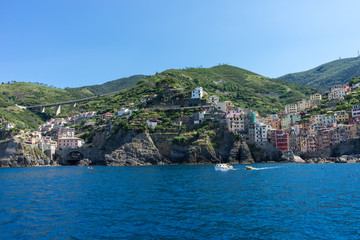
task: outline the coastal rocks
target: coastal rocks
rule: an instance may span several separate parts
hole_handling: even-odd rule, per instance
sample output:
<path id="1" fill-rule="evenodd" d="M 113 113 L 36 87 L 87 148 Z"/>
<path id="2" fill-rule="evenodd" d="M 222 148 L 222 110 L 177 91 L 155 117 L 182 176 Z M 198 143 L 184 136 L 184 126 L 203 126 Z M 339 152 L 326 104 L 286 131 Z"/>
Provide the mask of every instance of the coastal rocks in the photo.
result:
<path id="1" fill-rule="evenodd" d="M 0 167 L 26 167 L 49 166 L 59 166 L 59 162 L 52 160 L 44 155 L 38 155 L 33 151 L 29 151 L 23 148 L 22 144 L 18 143 L 11 139 L 10 141 L 0 144 Z"/>
<path id="2" fill-rule="evenodd" d="M 299 156 L 294 156 L 293 162 L 294 161 L 296 163 L 307 163 Z"/>
<path id="3" fill-rule="evenodd" d="M 320 158 L 316 158 L 304 159 L 305 163 L 318 163 L 322 164 L 327 163 L 360 163 L 360 159 L 358 158 L 353 157 L 351 156 L 343 155 L 340 157 L 330 157 Z"/>
<path id="4" fill-rule="evenodd" d="M 241 139 L 241 140 L 235 142 L 230 152 L 229 161 L 229 162 L 234 163 L 249 164 L 254 163 L 254 160 L 252 156 L 249 148 L 245 141 Z"/>
<path id="5" fill-rule="evenodd" d="M 105 159 L 106 165 L 147 165 L 170 164 L 212 164 L 220 162 L 239 163 L 254 163 L 249 147 L 243 139 L 235 136 L 231 133 L 220 131 L 215 132 L 216 138 L 205 133 L 193 135 L 192 139 L 187 142 L 173 141 L 180 133 L 155 132 L 151 134 L 147 132 L 141 133 L 134 131 L 122 131 L 120 130 L 117 135 L 108 140 L 105 145 L 106 149 Z"/>
<path id="6" fill-rule="evenodd" d="M 89 166 L 91 162 L 89 159 L 83 159 L 79 161 L 77 165 L 78 166 Z"/>
<path id="7" fill-rule="evenodd" d="M 260 145 L 256 146 L 255 144 L 249 144 L 249 148 L 251 152 L 251 154 L 253 158 L 256 163 L 267 162 L 288 162 L 293 161 L 286 156 L 283 156 L 282 152 L 276 148 L 270 143 L 269 142 L 265 142 Z"/>
<path id="8" fill-rule="evenodd" d="M 188 163 L 193 164 L 201 164 L 212 163 L 216 163 L 219 161 L 217 157 L 216 156 L 214 149 L 210 148 L 206 145 L 201 145 L 197 146 L 193 146 L 190 148 L 189 149 L 189 154 Z"/>
<path id="9" fill-rule="evenodd" d="M 59 166 L 58 162 L 53 160 L 47 159 L 39 159 L 32 156 L 10 156 L 12 157 L 5 158 L 1 158 L 0 161 L 0 167 L 31 167 L 50 166 Z"/>
<path id="10" fill-rule="evenodd" d="M 105 159 L 106 165 L 111 166 L 137 165 L 151 165 L 168 164 L 169 162 L 164 159 L 161 155 L 158 150 L 155 146 L 151 138 L 147 132 L 143 133 L 136 134 L 135 132 L 131 131 L 124 134 L 122 144 L 111 152 L 112 153 L 105 154 Z"/>
<path id="11" fill-rule="evenodd" d="M 215 163 L 220 162 L 216 155 L 216 153 L 208 135 L 206 134 L 201 134 L 196 140 L 191 143 L 186 145 L 182 145 L 174 144 L 171 147 L 170 159 L 171 163 L 176 164 L 204 164 Z"/>

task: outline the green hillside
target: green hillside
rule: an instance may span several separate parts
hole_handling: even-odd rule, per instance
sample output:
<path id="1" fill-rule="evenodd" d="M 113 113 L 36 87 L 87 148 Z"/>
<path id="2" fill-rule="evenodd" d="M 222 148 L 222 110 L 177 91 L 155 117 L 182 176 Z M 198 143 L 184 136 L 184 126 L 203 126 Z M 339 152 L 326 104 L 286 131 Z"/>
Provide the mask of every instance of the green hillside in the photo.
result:
<path id="1" fill-rule="evenodd" d="M 0 107 L 4 107 L 11 106 L 15 104 L 27 106 L 31 105 L 35 105 L 47 103 L 53 103 L 75 99 L 83 98 L 93 96 L 93 93 L 86 89 L 72 93 L 67 90 L 44 86 L 29 83 L 21 82 L 16 82 L 9 84 L 0 84 Z"/>
<path id="2" fill-rule="evenodd" d="M 136 75 L 125 78 L 123 78 L 111 81 L 105 83 L 100 85 L 96 85 L 86 86 L 78 88 L 67 88 L 65 89 L 71 92 L 82 91 L 86 89 L 87 89 L 95 94 L 104 94 L 123 90 L 132 87 L 137 84 L 137 82 L 147 77 L 148 76 L 142 75 Z"/>
<path id="3" fill-rule="evenodd" d="M 230 100 L 237 105 L 246 108 L 257 110 L 262 114 L 267 113 L 274 113 L 283 110 L 285 104 L 293 103 L 316 91 L 315 90 L 302 86 L 276 79 L 267 78 L 243 69 L 227 65 L 221 65 L 210 68 L 191 68 L 179 70 L 172 69 L 149 77 L 141 81 L 134 87 L 123 92 L 86 103 L 82 106 L 89 110 L 110 111 L 130 102 L 139 103 L 142 98 L 155 94 L 159 96 L 152 101 L 157 104 L 171 101 L 174 99 L 187 99 L 192 89 L 198 86 L 202 86 L 208 95 L 218 95 L 221 100 Z M 179 88 L 180 87 L 186 89 L 170 99 L 163 95 L 163 90 L 170 88 Z"/>
<path id="4" fill-rule="evenodd" d="M 46 119 L 54 115 L 55 110 L 50 108 L 44 113 L 34 113 L 29 110 L 20 109 L 14 105 L 16 104 L 24 106 L 37 105 L 47 103 L 53 103 L 92 96 L 93 96 L 93 93 L 86 89 L 81 90 L 73 93 L 63 89 L 59 89 L 51 87 L 22 82 L 13 82 L 15 83 L 3 84 L 0 85 L 0 117 L 2 120 L 14 123 L 17 128 L 25 129 L 26 128 L 35 128 Z M 70 110 L 70 107 L 64 107 L 63 112 Z"/>
<path id="5" fill-rule="evenodd" d="M 352 77 L 360 77 L 360 57 L 353 58 L 349 58 L 336 60 L 322 65 L 307 71 L 296 73 L 288 74 L 278 78 L 286 81 L 308 86 L 311 87 L 321 89 L 328 89 L 331 85 L 347 83 Z"/>

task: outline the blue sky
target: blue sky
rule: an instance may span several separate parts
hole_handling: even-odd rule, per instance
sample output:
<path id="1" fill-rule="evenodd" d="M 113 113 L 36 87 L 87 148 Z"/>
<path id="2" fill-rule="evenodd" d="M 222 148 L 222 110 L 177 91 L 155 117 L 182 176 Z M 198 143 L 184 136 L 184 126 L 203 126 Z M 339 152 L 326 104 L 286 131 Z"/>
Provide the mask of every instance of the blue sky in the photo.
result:
<path id="1" fill-rule="evenodd" d="M 30 0 L 0 0 L 0 82 L 14 81 L 40 82 L 59 87 L 73 87 L 103 83 L 112 80 L 137 74 L 152 74 L 171 68 L 179 68 L 203 66 L 208 67 L 224 63 L 243 68 L 268 77 L 277 77 L 289 73 L 303 71 L 339 58 L 355 57 L 360 49 L 360 33 L 358 25 L 360 21 L 360 1 L 356 0 L 300 0 L 287 1 L 283 0 L 224 0 L 220 1 L 206 0 L 128 0 Z"/>

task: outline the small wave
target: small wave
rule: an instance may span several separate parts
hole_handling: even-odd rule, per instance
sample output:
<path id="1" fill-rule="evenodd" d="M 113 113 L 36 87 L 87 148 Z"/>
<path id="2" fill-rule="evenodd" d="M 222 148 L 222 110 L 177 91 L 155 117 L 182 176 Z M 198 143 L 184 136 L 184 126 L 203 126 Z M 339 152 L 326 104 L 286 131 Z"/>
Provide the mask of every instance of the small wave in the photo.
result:
<path id="1" fill-rule="evenodd" d="M 280 166 L 276 166 L 278 167 L 269 167 L 255 168 L 251 170 L 264 170 L 273 169 L 280 168 Z"/>

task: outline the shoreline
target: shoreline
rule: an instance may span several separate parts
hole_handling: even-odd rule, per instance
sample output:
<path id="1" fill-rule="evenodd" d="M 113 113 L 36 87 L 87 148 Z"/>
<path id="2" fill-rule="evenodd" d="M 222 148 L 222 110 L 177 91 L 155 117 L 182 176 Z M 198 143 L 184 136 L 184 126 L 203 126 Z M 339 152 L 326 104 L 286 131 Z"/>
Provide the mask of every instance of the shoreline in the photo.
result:
<path id="1" fill-rule="evenodd" d="M 296 156 L 294 160 L 282 161 L 270 161 L 246 163 L 237 163 L 227 162 L 228 164 L 237 165 L 242 165 L 265 164 L 287 164 L 291 163 L 300 164 L 337 164 L 356 163 L 360 163 L 360 158 L 351 157 L 344 155 L 340 157 L 327 157 L 321 158 L 297 159 Z M 67 167 L 71 166 L 80 167 L 99 166 L 112 167 L 121 167 L 128 166 L 132 167 L 141 166 L 170 166 L 179 165 L 177 166 L 186 165 L 192 166 L 201 165 L 214 165 L 214 163 L 202 163 L 196 164 L 190 163 L 188 164 L 158 164 L 128 165 L 112 165 L 100 164 L 78 165 L 63 165 L 59 164 L 49 165 L 38 165 L 40 164 L 32 165 L 28 165 L 20 166 L 22 165 L 14 166 L 0 166 L 0 168 L 17 168 L 38 167 Z"/>

